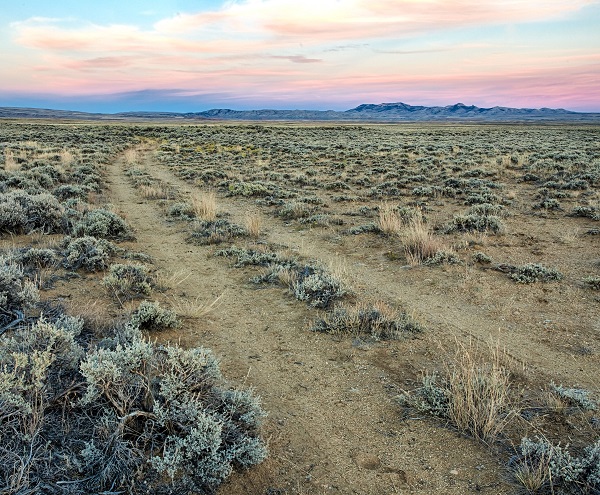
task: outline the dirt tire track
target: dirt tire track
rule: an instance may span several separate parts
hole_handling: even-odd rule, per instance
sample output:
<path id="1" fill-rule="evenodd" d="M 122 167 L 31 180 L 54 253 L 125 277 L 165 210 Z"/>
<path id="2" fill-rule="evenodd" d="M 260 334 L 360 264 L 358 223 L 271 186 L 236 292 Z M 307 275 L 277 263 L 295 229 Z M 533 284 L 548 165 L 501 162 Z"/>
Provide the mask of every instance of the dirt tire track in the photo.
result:
<path id="1" fill-rule="evenodd" d="M 223 373 L 227 378 L 254 387 L 269 414 L 265 427 L 271 455 L 262 465 L 243 473 L 235 474 L 220 492 L 230 494 L 260 494 L 279 489 L 286 493 L 345 493 L 368 494 L 395 493 L 406 490 L 412 493 L 462 493 L 475 484 L 485 493 L 506 493 L 506 487 L 498 479 L 503 465 L 481 446 L 429 421 L 402 421 L 394 398 L 397 391 L 384 367 L 372 365 L 379 358 L 397 360 L 406 353 L 402 366 L 414 373 L 410 363 L 414 345 L 410 341 L 378 344 L 366 349 L 353 348 L 351 339 L 334 340 L 330 337 L 306 331 L 306 322 L 317 314 L 275 288 L 257 290 L 247 285 L 251 270 L 231 270 L 222 259 L 211 257 L 212 248 L 191 246 L 184 241 L 187 235 L 178 224 L 168 223 L 157 205 L 140 199 L 124 174 L 125 161 L 121 159 L 107 169 L 113 202 L 136 231 L 135 249 L 150 254 L 159 269 L 172 273 L 187 270 L 193 274 L 176 287 L 176 295 L 184 297 L 200 295 L 207 300 L 227 292 L 220 307 L 204 321 L 187 325 L 182 329 L 159 337 L 178 341 L 185 346 L 203 345 L 212 349 L 221 360 Z M 153 162 L 150 148 L 142 149 L 142 161 L 152 175 L 173 185 L 184 195 L 192 189 Z M 220 205 L 237 216 L 233 201 L 221 200 Z M 448 473 L 460 468 L 460 477 Z M 474 469 L 483 463 L 486 469 Z"/>
<path id="2" fill-rule="evenodd" d="M 507 353 L 521 365 L 527 367 L 529 374 L 536 373 L 547 376 L 557 382 L 574 383 L 594 389 L 597 385 L 596 372 L 599 361 L 595 356 L 583 362 L 580 356 L 559 351 L 551 342 L 538 341 L 532 346 L 531 335 L 525 328 L 515 330 L 489 314 L 489 309 L 471 304 L 455 295 L 433 287 L 424 289 L 422 282 L 418 286 L 406 277 L 407 268 L 385 260 L 381 249 L 365 255 L 364 249 L 359 252 L 351 247 L 333 244 L 325 240 L 322 229 L 309 229 L 300 231 L 278 220 L 265 216 L 252 199 L 227 197 L 220 195 L 218 200 L 219 207 L 230 214 L 233 222 L 243 225 L 243 219 L 248 213 L 261 214 L 265 221 L 268 241 L 306 252 L 305 246 L 310 246 L 310 253 L 327 265 L 348 267 L 348 275 L 354 288 L 362 294 L 373 298 L 402 304 L 408 310 L 416 313 L 430 331 L 422 336 L 433 350 L 441 346 L 450 350 L 455 349 L 457 340 L 464 343 L 475 339 L 485 346 L 495 342 L 506 349 Z M 174 186 L 188 196 L 193 190 L 192 186 L 176 176 L 163 165 L 152 162 L 147 171 L 154 177 Z M 428 272 L 436 268 L 416 267 L 411 269 L 423 274 L 422 278 L 429 278 Z M 552 367 L 548 370 L 547 362 L 552 362 Z"/>
<path id="3" fill-rule="evenodd" d="M 379 356 L 404 361 L 407 368 L 415 351 L 415 342 L 408 341 L 377 345 L 367 349 L 354 348 L 351 339 L 334 340 L 328 336 L 307 332 L 305 323 L 316 315 L 314 311 L 284 295 L 279 287 L 257 290 L 246 284 L 251 271 L 229 269 L 222 260 L 210 257 L 211 249 L 187 245 L 180 225 L 167 223 L 157 204 L 140 199 L 124 174 L 126 163 L 123 157 L 106 168 L 113 202 L 135 230 L 136 241 L 132 248 L 150 255 L 159 269 L 172 273 L 187 271 L 192 274 L 175 288 L 177 295 L 211 300 L 226 291 L 221 306 L 204 321 L 186 325 L 179 331 L 152 336 L 190 346 L 202 345 L 211 348 L 220 359 L 223 373 L 228 379 L 254 388 L 269 414 L 264 428 L 270 449 L 270 458 L 261 465 L 246 472 L 234 474 L 219 492 L 225 494 L 261 494 L 278 489 L 290 494 L 331 493 L 378 494 L 400 492 L 462 494 L 476 486 L 484 493 L 508 493 L 508 488 L 499 480 L 502 464 L 483 447 L 429 421 L 403 421 L 393 397 L 396 392 L 385 370 L 372 364 Z M 150 147 L 141 147 L 142 163 L 153 175 L 175 185 L 183 193 L 190 191 L 190 187 L 153 162 Z M 237 216 L 233 201 L 223 201 L 222 205 Z"/>

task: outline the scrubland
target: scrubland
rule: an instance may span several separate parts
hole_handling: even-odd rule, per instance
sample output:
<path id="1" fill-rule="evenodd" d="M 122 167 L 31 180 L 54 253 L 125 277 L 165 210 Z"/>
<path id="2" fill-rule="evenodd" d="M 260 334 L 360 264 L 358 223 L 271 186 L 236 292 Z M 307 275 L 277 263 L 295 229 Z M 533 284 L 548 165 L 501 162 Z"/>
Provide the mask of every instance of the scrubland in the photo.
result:
<path id="1" fill-rule="evenodd" d="M 426 125 L 246 124 L 160 125 L 3 122 L 0 129 L 0 493 L 256 493 L 264 494 L 353 493 L 599 493 L 600 487 L 599 357 L 600 353 L 600 128 L 589 125 Z"/>

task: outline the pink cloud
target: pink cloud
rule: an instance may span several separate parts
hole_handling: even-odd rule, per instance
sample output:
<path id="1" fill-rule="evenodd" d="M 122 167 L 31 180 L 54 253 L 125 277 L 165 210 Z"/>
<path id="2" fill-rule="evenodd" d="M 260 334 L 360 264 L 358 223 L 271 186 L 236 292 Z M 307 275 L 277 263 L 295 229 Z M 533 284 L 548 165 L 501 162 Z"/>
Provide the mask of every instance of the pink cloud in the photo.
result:
<path id="1" fill-rule="evenodd" d="M 474 104 L 489 105 L 544 100 L 572 105 L 584 101 L 600 101 L 600 54 L 595 46 L 520 46 L 490 42 L 484 37 L 466 42 L 444 42 L 443 33 L 465 27 L 538 21 L 568 14 L 598 1 L 586 0 L 456 0 L 246 0 L 225 4 L 221 10 L 181 15 L 160 21 L 148 30 L 126 25 L 96 25 L 37 18 L 11 25 L 17 50 L 25 54 L 0 81 L 0 90 L 51 88 L 58 93 L 81 95 L 142 90 L 161 90 L 176 87 L 186 91 L 223 92 L 251 100 L 320 98 L 332 102 L 342 102 L 354 95 L 360 101 L 421 101 L 430 103 L 472 98 Z M 431 41 L 414 41 L 434 32 Z"/>

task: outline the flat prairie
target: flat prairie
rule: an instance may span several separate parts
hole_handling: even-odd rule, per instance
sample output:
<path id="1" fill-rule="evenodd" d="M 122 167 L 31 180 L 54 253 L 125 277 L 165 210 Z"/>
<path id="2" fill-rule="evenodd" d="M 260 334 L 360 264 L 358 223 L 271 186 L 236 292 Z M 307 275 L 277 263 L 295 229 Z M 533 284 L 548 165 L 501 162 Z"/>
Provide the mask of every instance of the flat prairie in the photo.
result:
<path id="1" fill-rule="evenodd" d="M 600 438 L 599 394 L 600 328 L 600 127 L 592 125 L 514 125 L 274 123 L 181 125 L 0 122 L 0 192 L 0 254 L 19 258 L 25 276 L 38 287 L 41 303 L 32 304 L 24 318 L 34 319 L 55 306 L 82 318 L 91 335 L 129 319 L 144 299 L 176 312 L 181 323 L 173 328 L 142 330 L 152 342 L 211 348 L 228 383 L 252 391 L 266 413 L 259 433 L 269 450 L 267 459 L 248 469 L 236 469 L 217 489 L 221 494 L 370 494 L 561 493 L 597 493 L 599 478 L 554 479 L 546 458 L 522 447 L 523 438 L 565 448 L 583 459 Z M 17 220 L 7 204 L 20 195 L 50 195 L 57 214 Z M 115 263 L 143 265 L 150 275 L 146 285 L 113 291 L 105 278 Z M 85 221 L 93 208 L 111 212 L 127 225 L 127 234 L 99 235 Z M 86 235 L 106 238 L 113 247 L 94 245 L 94 260 L 71 254 L 69 241 Z M 0 322 L 6 340 L 19 324 L 16 310 Z M 54 262 L 41 262 L 41 249 L 54 253 Z"/>

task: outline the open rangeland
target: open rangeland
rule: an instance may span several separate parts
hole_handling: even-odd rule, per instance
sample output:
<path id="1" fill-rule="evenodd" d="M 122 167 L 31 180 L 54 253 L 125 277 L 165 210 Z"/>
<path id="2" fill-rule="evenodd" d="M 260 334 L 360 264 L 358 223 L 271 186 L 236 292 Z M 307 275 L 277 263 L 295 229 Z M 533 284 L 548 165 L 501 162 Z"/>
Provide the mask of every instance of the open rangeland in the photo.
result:
<path id="1" fill-rule="evenodd" d="M 600 417 L 598 412 L 600 348 L 600 127 L 586 125 L 482 125 L 226 124 L 180 125 L 2 122 L 0 128 L 0 493 L 129 493 L 332 494 L 598 493 L 600 486 Z"/>

